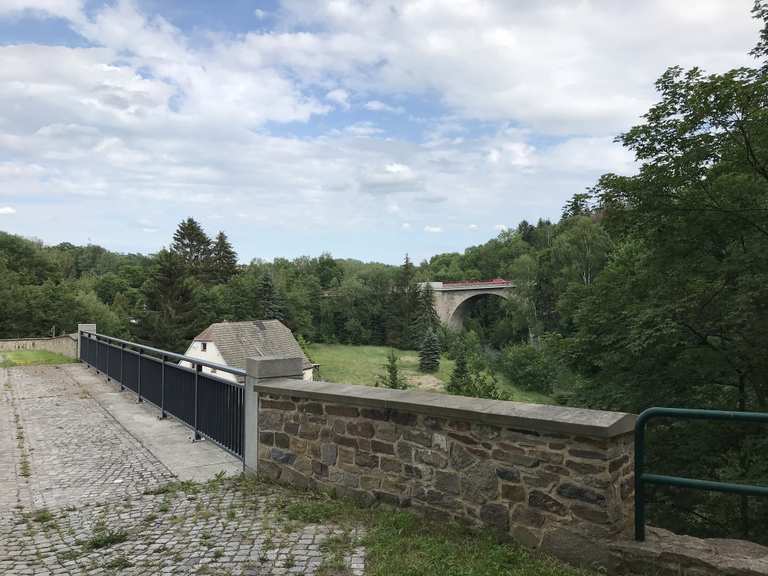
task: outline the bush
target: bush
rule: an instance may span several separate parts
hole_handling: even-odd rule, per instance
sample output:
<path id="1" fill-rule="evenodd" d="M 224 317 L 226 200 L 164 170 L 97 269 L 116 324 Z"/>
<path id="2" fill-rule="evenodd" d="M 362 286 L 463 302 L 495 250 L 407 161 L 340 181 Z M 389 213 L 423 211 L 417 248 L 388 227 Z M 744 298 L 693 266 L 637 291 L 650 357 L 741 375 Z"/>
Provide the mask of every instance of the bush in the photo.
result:
<path id="1" fill-rule="evenodd" d="M 502 370 L 512 385 L 522 390 L 533 391 L 550 395 L 553 391 L 553 385 L 555 378 L 555 368 L 540 348 L 525 344 L 511 345 L 505 350 L 501 362 Z"/>

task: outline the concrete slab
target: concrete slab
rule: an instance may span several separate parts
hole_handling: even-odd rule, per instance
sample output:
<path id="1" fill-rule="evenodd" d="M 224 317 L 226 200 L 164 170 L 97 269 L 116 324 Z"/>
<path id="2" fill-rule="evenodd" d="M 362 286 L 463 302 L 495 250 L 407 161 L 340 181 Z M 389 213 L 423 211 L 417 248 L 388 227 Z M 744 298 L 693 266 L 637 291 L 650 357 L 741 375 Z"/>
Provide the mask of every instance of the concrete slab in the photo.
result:
<path id="1" fill-rule="evenodd" d="M 173 473 L 181 480 L 191 480 L 203 483 L 223 471 L 227 476 L 240 474 L 243 468 L 242 462 L 208 440 L 192 441 L 192 431 L 187 427 L 173 418 L 159 419 L 159 409 L 151 404 L 145 402 L 137 403 L 135 394 L 128 390 L 119 391 L 119 386 L 113 382 L 107 382 L 105 378 L 82 364 L 74 364 L 63 367 L 68 374 L 77 380 L 89 394 L 118 422 Z"/>

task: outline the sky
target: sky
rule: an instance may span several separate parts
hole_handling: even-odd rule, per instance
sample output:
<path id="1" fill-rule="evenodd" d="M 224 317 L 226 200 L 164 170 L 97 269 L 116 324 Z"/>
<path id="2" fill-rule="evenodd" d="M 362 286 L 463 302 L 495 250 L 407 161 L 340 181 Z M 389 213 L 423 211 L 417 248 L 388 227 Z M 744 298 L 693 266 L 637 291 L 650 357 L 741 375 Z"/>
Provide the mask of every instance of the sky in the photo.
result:
<path id="1" fill-rule="evenodd" d="M 483 0 L 287 0 L 283 1 L 133 0 L 0 0 L 0 230 L 55 243 L 98 244 L 116 251 L 153 253 L 167 245 L 178 222 L 191 215 L 212 235 L 223 229 L 244 261 L 329 253 L 339 257 L 399 263 L 407 251 L 415 261 L 483 242 L 523 220 L 558 219 L 564 202 L 608 172 L 630 174 L 636 169 L 632 155 L 613 140 L 637 122 L 655 100 L 653 83 L 669 65 L 699 66 L 711 73 L 753 63 L 747 53 L 757 40 L 759 24 L 750 18 L 751 0 Z"/>

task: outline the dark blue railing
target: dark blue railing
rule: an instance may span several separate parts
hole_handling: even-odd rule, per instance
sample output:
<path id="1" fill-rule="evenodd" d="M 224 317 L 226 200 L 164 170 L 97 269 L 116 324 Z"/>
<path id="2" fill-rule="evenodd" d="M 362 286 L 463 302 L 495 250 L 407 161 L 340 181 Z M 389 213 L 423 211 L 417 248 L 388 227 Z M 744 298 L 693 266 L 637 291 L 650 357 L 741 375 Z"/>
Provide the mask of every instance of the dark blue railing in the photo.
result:
<path id="1" fill-rule="evenodd" d="M 159 407 L 161 419 L 169 414 L 192 429 L 194 438 L 199 439 L 204 436 L 242 460 L 244 451 L 244 384 L 219 378 L 203 371 L 204 367 L 231 374 L 240 379 L 245 380 L 245 371 L 240 369 L 166 351 L 99 334 L 79 332 L 80 359 L 120 385 L 122 389 L 129 389 L 136 393 L 140 402 L 145 400 Z"/>

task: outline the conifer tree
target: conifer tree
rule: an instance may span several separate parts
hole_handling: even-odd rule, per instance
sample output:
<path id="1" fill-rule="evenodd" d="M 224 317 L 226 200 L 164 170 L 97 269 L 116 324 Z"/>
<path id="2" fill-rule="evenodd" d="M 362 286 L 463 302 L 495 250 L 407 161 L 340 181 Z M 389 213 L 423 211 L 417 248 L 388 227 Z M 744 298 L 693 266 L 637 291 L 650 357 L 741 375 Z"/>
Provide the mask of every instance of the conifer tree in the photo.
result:
<path id="1" fill-rule="evenodd" d="M 146 307 L 142 314 L 139 332 L 141 339 L 163 349 L 182 353 L 189 342 L 206 323 L 206 317 L 199 313 L 198 283 L 187 275 L 184 260 L 175 252 L 164 250 L 156 255 L 156 260 L 144 288 Z"/>
<path id="2" fill-rule="evenodd" d="M 399 373 L 398 358 L 393 349 L 390 349 L 387 358 L 387 362 L 384 366 L 384 372 L 378 376 L 375 385 L 378 387 L 384 387 L 392 389 L 407 389 L 407 384 L 404 377 Z"/>
<path id="3" fill-rule="evenodd" d="M 200 280 L 205 280 L 207 275 L 211 256 L 211 240 L 197 221 L 190 217 L 180 223 L 174 235 L 171 249 L 174 253 L 178 254 L 186 265 L 188 272 Z"/>
<path id="4" fill-rule="evenodd" d="M 257 284 L 256 292 L 257 300 L 259 304 L 261 319 L 276 319 L 281 321 L 285 320 L 285 304 L 279 291 L 274 285 L 273 279 L 271 273 L 264 273 Z"/>
<path id="5" fill-rule="evenodd" d="M 210 267 L 210 279 L 216 283 L 227 283 L 237 272 L 237 255 L 226 235 L 223 231 L 220 231 L 217 236 L 212 248 Z"/>
<path id="6" fill-rule="evenodd" d="M 457 348 L 454 368 L 451 374 L 449 382 L 445 389 L 450 393 L 455 394 L 462 394 L 463 391 L 468 388 L 470 381 L 470 374 L 466 346 L 462 340 Z"/>
<path id="7" fill-rule="evenodd" d="M 422 287 L 418 289 L 417 300 L 417 306 L 412 325 L 413 333 L 419 335 L 424 335 L 429 330 L 433 330 L 436 334 L 440 327 L 440 320 L 434 306 L 434 291 L 432 287 L 429 283 L 425 283 Z"/>
<path id="8" fill-rule="evenodd" d="M 433 329 L 428 329 L 423 339 L 419 355 L 419 367 L 422 372 L 434 372 L 439 369 L 440 359 L 440 348 L 439 341 Z"/>

